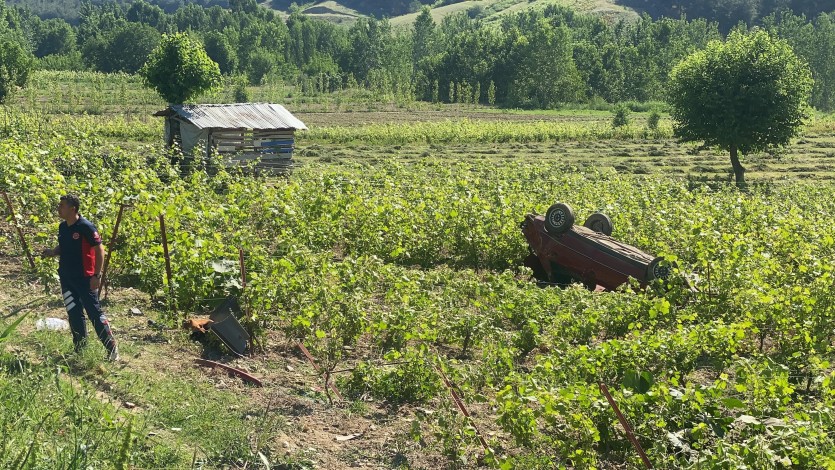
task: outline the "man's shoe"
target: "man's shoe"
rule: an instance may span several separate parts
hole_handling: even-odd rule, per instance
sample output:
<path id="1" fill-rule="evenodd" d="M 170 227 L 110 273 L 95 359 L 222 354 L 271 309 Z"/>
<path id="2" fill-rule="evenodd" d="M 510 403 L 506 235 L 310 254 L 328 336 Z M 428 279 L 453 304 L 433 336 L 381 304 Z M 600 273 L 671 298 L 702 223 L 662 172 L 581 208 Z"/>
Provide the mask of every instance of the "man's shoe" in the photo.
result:
<path id="1" fill-rule="evenodd" d="M 116 362 L 120 361 L 120 356 L 118 350 L 116 346 L 110 353 L 108 357 L 108 361 L 112 362 Z"/>

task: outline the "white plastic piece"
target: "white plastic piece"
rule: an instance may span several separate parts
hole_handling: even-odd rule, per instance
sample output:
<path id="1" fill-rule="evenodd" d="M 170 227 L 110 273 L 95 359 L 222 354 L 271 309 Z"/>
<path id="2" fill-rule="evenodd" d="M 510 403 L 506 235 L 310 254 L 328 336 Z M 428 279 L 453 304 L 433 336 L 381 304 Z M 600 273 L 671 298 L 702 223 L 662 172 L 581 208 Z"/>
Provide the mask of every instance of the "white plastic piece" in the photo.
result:
<path id="1" fill-rule="evenodd" d="M 37 320 L 35 326 L 37 330 L 49 330 L 54 331 L 67 330 L 69 329 L 69 325 L 68 321 L 63 319 L 50 317 L 49 318 L 41 319 Z"/>

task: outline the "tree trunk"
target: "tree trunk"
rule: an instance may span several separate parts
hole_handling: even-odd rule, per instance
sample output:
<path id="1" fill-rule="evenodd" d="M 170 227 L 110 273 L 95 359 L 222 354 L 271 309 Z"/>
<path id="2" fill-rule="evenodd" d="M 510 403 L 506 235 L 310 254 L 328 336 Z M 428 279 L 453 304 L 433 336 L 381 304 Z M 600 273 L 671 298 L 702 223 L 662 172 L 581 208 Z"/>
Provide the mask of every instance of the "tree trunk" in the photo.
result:
<path id="1" fill-rule="evenodd" d="M 730 147 L 730 153 L 731 161 L 735 176 L 736 184 L 739 187 L 745 187 L 745 168 L 741 164 L 739 160 L 738 150 L 735 144 Z"/>

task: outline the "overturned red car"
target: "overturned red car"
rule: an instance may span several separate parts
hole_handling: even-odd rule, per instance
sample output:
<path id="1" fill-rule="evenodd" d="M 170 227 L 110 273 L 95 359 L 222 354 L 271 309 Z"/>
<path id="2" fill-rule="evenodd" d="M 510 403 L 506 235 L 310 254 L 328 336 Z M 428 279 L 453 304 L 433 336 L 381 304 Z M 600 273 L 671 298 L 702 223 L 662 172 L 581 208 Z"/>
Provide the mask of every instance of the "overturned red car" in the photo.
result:
<path id="1" fill-rule="evenodd" d="M 575 225 L 575 216 L 571 207 L 564 203 L 558 203 L 549 207 L 545 215 L 528 214 L 520 225 L 531 252 L 524 264 L 532 269 L 536 278 L 541 282 L 565 285 L 578 281 L 590 289 L 601 287 L 607 290 L 614 290 L 632 277 L 645 286 L 654 280 L 669 277 L 670 269 L 662 257 L 655 257 L 637 248 L 612 238 L 613 225 L 609 217 L 601 213 L 594 213 L 580 226 Z"/>

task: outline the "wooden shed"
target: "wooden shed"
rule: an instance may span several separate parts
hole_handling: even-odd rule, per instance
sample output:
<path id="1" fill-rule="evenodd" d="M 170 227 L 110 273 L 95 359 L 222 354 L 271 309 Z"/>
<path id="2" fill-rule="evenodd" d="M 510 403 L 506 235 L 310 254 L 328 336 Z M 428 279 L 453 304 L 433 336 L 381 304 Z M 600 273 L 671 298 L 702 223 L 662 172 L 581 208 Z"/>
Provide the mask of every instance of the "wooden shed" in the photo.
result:
<path id="1" fill-rule="evenodd" d="M 203 152 L 207 156 L 213 151 L 228 157 L 232 164 L 248 163 L 254 160 L 260 160 L 257 167 L 261 169 L 283 170 L 291 165 L 294 146 L 295 130 L 307 130 L 305 124 L 294 116 L 281 105 L 269 103 L 236 103 L 234 104 L 219 104 L 173 105 L 153 115 L 165 117 L 165 140 L 168 146 L 179 144 L 184 153 L 189 153 L 199 146 L 203 148 Z"/>

